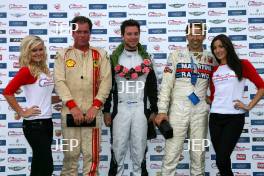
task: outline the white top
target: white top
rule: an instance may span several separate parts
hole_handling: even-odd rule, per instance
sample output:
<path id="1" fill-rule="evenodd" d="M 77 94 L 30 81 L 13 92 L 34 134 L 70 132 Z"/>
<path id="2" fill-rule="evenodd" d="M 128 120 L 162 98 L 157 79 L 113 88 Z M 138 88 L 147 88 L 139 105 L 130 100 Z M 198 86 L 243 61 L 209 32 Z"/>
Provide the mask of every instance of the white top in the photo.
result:
<path id="1" fill-rule="evenodd" d="M 241 109 L 238 110 L 234 108 L 234 104 L 235 104 L 234 100 L 238 100 L 242 101 L 242 99 L 244 92 L 245 80 L 243 77 L 241 81 L 239 81 L 234 71 L 230 69 L 227 65 L 220 65 L 217 70 L 213 73 L 212 80 L 215 87 L 214 99 L 212 103 L 211 109 L 210 113 L 231 114 L 240 114 L 245 113 L 245 111 Z"/>
<path id="2" fill-rule="evenodd" d="M 26 107 L 29 108 L 35 105 L 38 106 L 41 111 L 41 114 L 37 116 L 33 116 L 28 118 L 23 118 L 26 120 L 44 119 L 51 118 L 52 114 L 52 107 L 51 98 L 52 92 L 54 88 L 54 84 L 53 77 L 48 77 L 46 74 L 42 73 L 37 80 L 32 84 L 28 84 L 23 86 L 24 91 L 26 99 Z"/>

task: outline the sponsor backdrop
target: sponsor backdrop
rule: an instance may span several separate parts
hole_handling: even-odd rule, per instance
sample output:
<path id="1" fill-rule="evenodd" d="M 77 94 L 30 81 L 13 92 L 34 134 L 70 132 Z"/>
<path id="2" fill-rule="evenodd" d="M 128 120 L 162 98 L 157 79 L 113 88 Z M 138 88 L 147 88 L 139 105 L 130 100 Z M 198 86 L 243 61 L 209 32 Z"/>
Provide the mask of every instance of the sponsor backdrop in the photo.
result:
<path id="1" fill-rule="evenodd" d="M 60 49 L 73 43 L 68 26 L 70 20 L 77 15 L 84 15 L 90 18 L 94 25 L 91 40 L 92 45 L 106 49 L 110 54 L 121 41 L 119 28 L 122 21 L 131 18 L 138 20 L 141 25 L 141 40 L 154 59 L 160 84 L 162 71 L 169 53 L 176 49 L 186 47 L 186 40 L 184 30 L 188 22 L 199 19 L 207 23 L 208 31 L 205 43 L 206 48 L 210 49 L 210 43 L 215 36 L 222 33 L 230 36 L 240 57 L 249 59 L 255 66 L 263 78 L 264 71 L 264 0 L 220 0 L 216 2 L 212 0 L 193 0 L 181 1 L 167 0 L 165 3 L 159 0 L 128 0 L 125 4 L 123 0 L 108 1 L 100 0 L 94 1 L 90 0 L 66 1 L 57 0 L 53 1 L 40 0 L 36 3 L 26 0 L 1 0 L 0 5 L 0 93 L 19 69 L 18 62 L 20 40 L 27 35 L 38 35 L 45 40 L 48 52 L 50 69 L 53 70 L 55 52 Z M 23 135 L 21 121 L 14 121 L 14 112 L 8 105 L 1 94 L 0 97 L 0 175 L 24 176 L 29 175 L 32 152 Z M 264 176 L 264 100 L 261 100 L 257 106 L 248 113 L 246 120 L 245 128 L 232 156 L 232 167 L 236 176 Z M 59 176 L 62 166 L 63 154 L 60 148 L 62 142 L 60 118 L 61 103 L 53 104 L 54 142 L 53 148 L 54 168 L 54 176 Z M 147 165 L 150 175 L 160 175 L 164 145 L 164 138 L 160 135 L 156 138 L 148 142 Z M 103 126 L 101 142 L 100 165 L 100 175 L 107 175 L 110 157 L 109 129 Z M 208 147 L 206 157 L 206 175 L 215 176 L 218 172 L 215 162 L 215 155 L 212 147 Z M 189 166 L 188 142 L 186 139 L 185 148 L 178 169 L 178 176 L 189 176 Z M 253 84 L 247 83 L 244 98 L 246 102 L 253 98 L 256 90 Z M 17 95 L 17 100 L 23 105 L 26 100 L 22 90 Z M 125 175 L 130 175 L 131 165 L 128 153 L 127 158 Z M 69 140 L 65 140 L 65 144 L 71 143 Z"/>

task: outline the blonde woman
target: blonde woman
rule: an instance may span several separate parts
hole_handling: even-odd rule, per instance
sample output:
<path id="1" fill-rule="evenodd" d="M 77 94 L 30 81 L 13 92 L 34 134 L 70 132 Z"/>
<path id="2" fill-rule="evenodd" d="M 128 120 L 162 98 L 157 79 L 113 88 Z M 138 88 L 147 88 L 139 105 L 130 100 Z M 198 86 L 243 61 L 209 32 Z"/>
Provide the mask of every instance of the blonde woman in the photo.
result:
<path id="1" fill-rule="evenodd" d="M 44 41 L 38 36 L 27 36 L 22 41 L 20 47 L 20 58 L 19 56 L 20 69 L 4 90 L 3 94 L 10 106 L 16 111 L 17 115 L 16 120 L 23 118 L 23 132 L 32 149 L 33 153 L 31 168 L 31 176 L 51 176 L 53 171 L 53 163 L 51 147 L 53 132 L 52 114 L 51 97 L 54 86 L 53 79 L 46 64 L 47 58 L 46 49 L 44 45 Z M 25 107 L 21 107 L 18 103 L 14 95 L 14 94 L 21 86 L 24 91 L 26 99 L 26 103 Z"/>

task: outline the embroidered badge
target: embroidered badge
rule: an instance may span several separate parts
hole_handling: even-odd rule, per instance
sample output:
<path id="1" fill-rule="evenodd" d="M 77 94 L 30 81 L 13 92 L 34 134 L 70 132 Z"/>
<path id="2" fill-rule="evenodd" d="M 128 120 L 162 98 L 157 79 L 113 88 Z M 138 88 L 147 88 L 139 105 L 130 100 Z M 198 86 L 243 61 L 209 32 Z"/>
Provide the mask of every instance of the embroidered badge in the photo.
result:
<path id="1" fill-rule="evenodd" d="M 168 66 L 167 65 L 164 69 L 164 73 L 172 73 L 172 69 Z"/>
<path id="2" fill-rule="evenodd" d="M 93 67 L 98 67 L 98 60 L 94 60 L 93 63 Z"/>
<path id="3" fill-rule="evenodd" d="M 66 62 L 66 66 L 69 67 L 74 67 L 76 63 L 74 60 L 70 59 L 69 58 Z"/>

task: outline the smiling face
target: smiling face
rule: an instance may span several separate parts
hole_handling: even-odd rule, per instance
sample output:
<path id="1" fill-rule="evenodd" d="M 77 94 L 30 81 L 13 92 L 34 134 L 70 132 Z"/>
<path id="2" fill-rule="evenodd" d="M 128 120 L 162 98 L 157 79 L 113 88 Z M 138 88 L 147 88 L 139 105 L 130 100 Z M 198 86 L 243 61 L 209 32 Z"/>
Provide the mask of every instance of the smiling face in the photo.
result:
<path id="1" fill-rule="evenodd" d="M 196 28 L 192 27 L 194 28 L 191 28 L 189 33 L 186 37 L 188 41 L 188 46 L 190 51 L 196 51 L 194 52 L 202 51 L 203 49 L 203 40 L 205 39 L 204 30 L 203 32 L 201 28 L 199 28 L 195 27 Z"/>
<path id="2" fill-rule="evenodd" d="M 220 64 L 226 64 L 227 62 L 227 51 L 225 47 L 224 48 L 223 44 L 221 40 L 216 40 L 213 44 L 213 53 L 217 58 L 218 59 L 220 60 Z"/>
<path id="3" fill-rule="evenodd" d="M 45 44 L 41 43 L 39 44 L 34 47 L 32 47 L 30 51 L 31 55 L 31 62 L 41 62 L 45 57 L 45 50 L 44 45 Z"/>
<path id="4" fill-rule="evenodd" d="M 128 26 L 125 28 L 124 35 L 122 35 L 123 40 L 125 49 L 129 50 L 133 50 L 137 49 L 137 44 L 138 46 L 140 36 L 140 32 L 137 26 Z"/>

